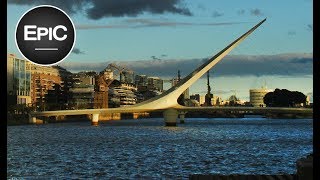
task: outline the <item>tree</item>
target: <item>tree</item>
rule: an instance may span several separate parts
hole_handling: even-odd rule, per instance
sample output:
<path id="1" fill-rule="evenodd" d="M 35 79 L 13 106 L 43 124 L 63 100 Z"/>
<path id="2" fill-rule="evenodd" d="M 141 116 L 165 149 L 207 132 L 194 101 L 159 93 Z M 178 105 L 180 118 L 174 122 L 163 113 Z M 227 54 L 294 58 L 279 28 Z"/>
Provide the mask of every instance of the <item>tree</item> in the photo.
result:
<path id="1" fill-rule="evenodd" d="M 238 105 L 237 101 L 239 100 L 235 95 L 231 95 L 229 99 L 229 105 L 232 106 L 237 106 Z"/>
<path id="2" fill-rule="evenodd" d="M 274 100 L 274 93 L 272 92 L 270 92 L 266 94 L 263 99 L 264 100 L 264 104 L 266 104 L 266 106 L 271 107 L 273 106 Z"/>
<path id="3" fill-rule="evenodd" d="M 286 89 L 281 89 L 283 90 L 277 89 L 274 90 L 276 91 L 267 93 L 264 97 L 264 103 L 269 107 L 292 107 L 296 105 L 297 104 L 305 103 L 306 101 L 306 97 L 303 93 L 296 91 L 290 91 Z"/>

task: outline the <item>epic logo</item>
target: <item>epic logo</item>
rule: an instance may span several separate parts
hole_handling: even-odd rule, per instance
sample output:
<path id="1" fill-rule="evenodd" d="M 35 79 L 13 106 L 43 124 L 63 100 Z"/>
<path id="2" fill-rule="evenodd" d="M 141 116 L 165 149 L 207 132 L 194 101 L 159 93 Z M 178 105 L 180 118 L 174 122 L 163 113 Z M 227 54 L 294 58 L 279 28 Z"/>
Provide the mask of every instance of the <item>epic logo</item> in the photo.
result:
<path id="1" fill-rule="evenodd" d="M 27 41 L 32 41 L 41 40 L 41 36 L 44 36 L 49 35 L 49 40 L 52 40 L 52 34 L 53 32 L 53 36 L 56 40 L 61 41 L 65 40 L 67 37 L 67 35 L 63 35 L 63 37 L 58 37 L 57 34 L 57 29 L 61 28 L 62 29 L 65 31 L 67 31 L 67 28 L 65 26 L 59 25 L 54 28 L 52 33 L 52 29 L 51 26 L 48 30 L 46 27 L 41 27 L 37 28 L 37 26 L 33 25 L 25 25 L 24 28 L 24 40 Z M 37 37 L 29 37 L 30 34 L 37 34 Z M 37 29 L 37 31 L 30 31 L 30 29 Z"/>
<path id="2" fill-rule="evenodd" d="M 17 25 L 16 30 L 15 37 L 17 46 L 23 56 L 30 61 L 37 64 L 42 65 L 52 65 L 60 62 L 68 56 L 72 50 L 75 42 L 75 35 L 76 37 L 75 29 L 73 23 L 66 13 L 60 9 L 56 7 L 47 5 L 42 5 L 31 9 L 24 14 L 21 18 Z"/>

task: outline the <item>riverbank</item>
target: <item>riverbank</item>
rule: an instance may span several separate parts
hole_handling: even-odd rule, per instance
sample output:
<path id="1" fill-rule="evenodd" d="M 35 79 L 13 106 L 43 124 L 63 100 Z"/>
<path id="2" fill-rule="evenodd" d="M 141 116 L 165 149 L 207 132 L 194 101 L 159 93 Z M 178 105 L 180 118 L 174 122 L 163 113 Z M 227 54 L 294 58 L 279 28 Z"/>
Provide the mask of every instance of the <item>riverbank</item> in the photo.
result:
<path id="1" fill-rule="evenodd" d="M 7 125 L 9 126 L 24 125 L 29 124 L 28 117 L 28 115 L 26 114 L 7 114 Z"/>

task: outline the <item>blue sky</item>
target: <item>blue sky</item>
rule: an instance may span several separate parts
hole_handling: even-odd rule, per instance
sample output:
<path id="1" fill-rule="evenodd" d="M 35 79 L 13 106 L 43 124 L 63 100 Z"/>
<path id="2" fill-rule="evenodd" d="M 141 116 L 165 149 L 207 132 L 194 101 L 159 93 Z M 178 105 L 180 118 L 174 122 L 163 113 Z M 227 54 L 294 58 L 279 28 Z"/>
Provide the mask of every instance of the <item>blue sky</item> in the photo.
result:
<path id="1" fill-rule="evenodd" d="M 139 4 L 130 4 L 130 0 L 118 1 L 113 0 L 105 1 L 94 0 L 72 1 L 63 1 L 35 0 L 30 3 L 26 1 L 8 0 L 8 34 L 7 43 L 9 52 L 21 57 L 14 43 L 14 31 L 16 24 L 23 13 L 34 6 L 42 4 L 52 4 L 66 11 L 71 17 L 77 29 L 77 36 L 75 48 L 75 53 L 71 53 L 64 63 L 80 64 L 85 63 L 99 63 L 113 61 L 117 62 L 148 61 L 159 59 L 168 61 L 173 60 L 185 60 L 206 58 L 216 53 L 261 20 L 267 18 L 266 22 L 229 54 L 231 56 L 242 55 L 258 57 L 264 55 L 295 54 L 295 59 L 301 58 L 301 54 L 309 53 L 312 57 L 313 45 L 313 21 L 312 12 L 313 6 L 311 0 L 279 0 L 243 0 L 239 1 L 231 0 L 203 0 L 193 1 L 189 0 L 181 1 L 177 0 L 159 1 L 158 6 L 153 6 L 152 1 L 138 0 Z M 297 90 L 306 94 L 312 92 L 312 65 L 309 72 L 306 72 L 302 75 L 265 73 L 259 76 L 255 74 L 244 75 L 235 73 L 231 76 L 222 74 L 213 79 L 217 92 L 225 92 L 219 96 L 226 98 L 231 95 L 231 88 L 238 89 L 238 96 L 248 100 L 248 88 L 258 88 L 266 81 L 269 88 L 286 88 L 290 90 Z M 195 93 L 205 91 L 205 83 L 200 80 L 190 90 Z M 251 69 L 249 66 L 239 67 Z"/>

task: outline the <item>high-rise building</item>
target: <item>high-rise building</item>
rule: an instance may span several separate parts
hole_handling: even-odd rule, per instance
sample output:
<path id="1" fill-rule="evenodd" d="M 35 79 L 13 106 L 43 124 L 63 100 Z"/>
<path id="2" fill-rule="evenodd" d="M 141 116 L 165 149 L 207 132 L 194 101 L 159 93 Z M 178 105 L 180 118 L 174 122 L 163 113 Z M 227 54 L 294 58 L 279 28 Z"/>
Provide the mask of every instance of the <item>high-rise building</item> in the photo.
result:
<path id="1" fill-rule="evenodd" d="M 213 106 L 217 106 L 221 105 L 222 101 L 222 98 L 217 96 L 213 96 L 211 99 L 211 103 Z"/>
<path id="2" fill-rule="evenodd" d="M 56 106 L 56 104 L 66 104 L 68 101 L 68 90 L 72 84 L 72 73 L 63 68 L 59 66 L 40 66 L 32 63 L 31 68 L 31 100 L 32 104 L 38 107 L 43 106 L 47 106 L 51 105 Z"/>
<path id="3" fill-rule="evenodd" d="M 148 82 L 147 80 L 147 76 L 145 75 L 136 75 L 135 78 L 135 84 L 138 86 L 146 86 Z"/>
<path id="4" fill-rule="evenodd" d="M 265 107 L 266 105 L 265 103 L 264 105 L 264 101 L 263 99 L 265 95 L 269 92 L 273 92 L 271 91 L 273 90 L 267 89 L 265 86 L 260 89 L 250 89 L 250 104 L 255 107 Z"/>
<path id="5" fill-rule="evenodd" d="M 7 57 L 7 88 L 8 104 L 28 104 L 28 106 L 31 102 L 31 98 L 30 94 L 31 90 L 31 77 L 30 68 L 31 64 L 30 62 L 23 59 L 18 58 L 13 54 L 8 54 Z"/>
<path id="6" fill-rule="evenodd" d="M 199 105 L 203 105 L 205 102 L 205 96 L 204 96 L 197 94 L 193 94 L 195 95 L 191 95 L 190 98 L 190 99 L 195 100 L 197 100 L 199 103 Z"/>
<path id="7" fill-rule="evenodd" d="M 137 97 L 135 94 L 136 91 L 137 93 L 137 87 L 129 83 L 121 83 L 120 85 L 115 87 L 111 87 L 109 90 L 109 107 L 121 107 L 133 105 L 137 103 Z"/>
<path id="8" fill-rule="evenodd" d="M 69 91 L 70 93 L 70 97 L 68 102 L 76 109 L 84 109 L 93 108 L 94 98 L 94 85 L 83 84 L 77 85 L 79 84 L 75 84 Z"/>
<path id="9" fill-rule="evenodd" d="M 147 77 L 147 85 L 149 90 L 156 90 L 162 92 L 163 90 L 163 80 L 158 77 Z"/>
<path id="10" fill-rule="evenodd" d="M 125 70 L 121 72 L 120 75 L 120 82 L 123 83 L 127 83 L 134 84 L 135 82 L 135 77 L 133 72 L 131 71 L 127 71 Z"/>
<path id="11" fill-rule="evenodd" d="M 73 83 L 74 84 L 91 85 L 95 85 L 95 76 L 97 75 L 96 72 L 92 71 L 84 71 L 86 72 L 81 72 L 75 73 L 72 75 Z"/>
<path id="12" fill-rule="evenodd" d="M 94 93 L 95 77 L 96 73 L 91 71 L 89 72 L 81 72 L 73 74 L 73 84 L 71 88 L 69 90 L 70 94 L 68 103 L 72 105 L 71 106 L 76 109 L 81 109 L 86 108 L 86 109 L 95 107 L 94 106 Z"/>
<path id="13" fill-rule="evenodd" d="M 163 80 L 158 77 L 149 77 L 145 75 L 135 75 L 135 85 L 137 89 L 137 91 L 135 91 L 135 94 L 137 98 L 137 102 L 141 102 L 145 100 L 149 99 L 158 95 L 162 93 L 163 91 Z"/>

